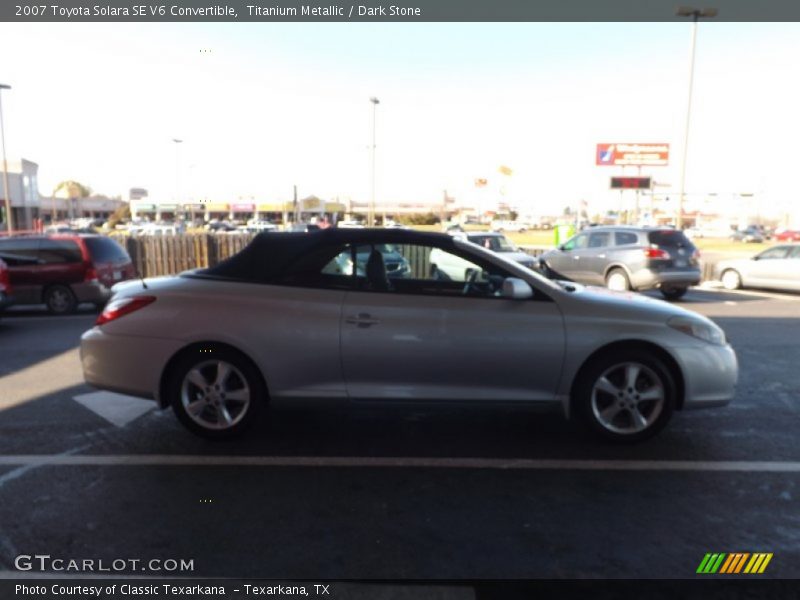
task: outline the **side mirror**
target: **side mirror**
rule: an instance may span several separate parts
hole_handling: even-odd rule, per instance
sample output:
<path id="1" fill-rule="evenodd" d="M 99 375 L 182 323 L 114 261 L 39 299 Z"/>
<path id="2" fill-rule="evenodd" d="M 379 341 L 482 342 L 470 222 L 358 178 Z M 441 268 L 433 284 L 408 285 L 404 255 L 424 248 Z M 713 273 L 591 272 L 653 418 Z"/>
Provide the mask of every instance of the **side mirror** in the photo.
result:
<path id="1" fill-rule="evenodd" d="M 502 287 L 502 297 L 510 299 L 521 300 L 528 299 L 533 297 L 533 291 L 531 287 L 528 283 L 521 279 L 513 277 L 509 277 L 504 279 Z"/>
<path id="2" fill-rule="evenodd" d="M 567 248 L 566 244 L 562 244 L 558 246 L 558 248 L 559 250 L 564 252 L 569 251 L 569 248 Z"/>

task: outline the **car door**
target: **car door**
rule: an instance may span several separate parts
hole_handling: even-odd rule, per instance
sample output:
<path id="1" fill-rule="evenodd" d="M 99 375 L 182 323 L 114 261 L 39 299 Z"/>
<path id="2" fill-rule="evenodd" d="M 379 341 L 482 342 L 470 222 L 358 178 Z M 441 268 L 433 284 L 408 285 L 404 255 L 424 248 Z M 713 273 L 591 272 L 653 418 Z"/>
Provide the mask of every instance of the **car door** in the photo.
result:
<path id="1" fill-rule="evenodd" d="M 548 255 L 547 260 L 548 266 L 557 273 L 579 282 L 584 283 L 589 275 L 587 271 L 588 267 L 584 259 L 589 240 L 589 233 L 582 233 L 575 236 L 556 249 L 552 254 Z"/>
<path id="2" fill-rule="evenodd" d="M 474 269 L 458 277 L 442 276 L 431 265 L 430 254 L 435 250 L 439 257 L 451 249 L 404 245 L 399 249 L 412 267 L 408 277 L 375 283 L 371 280 L 372 268 L 365 277 L 357 277 L 356 289 L 348 292 L 343 305 L 341 329 L 342 367 L 348 396 L 354 400 L 390 399 L 534 401 L 553 400 L 562 366 L 565 340 L 562 316 L 556 304 L 539 291 L 531 300 L 514 300 L 498 297 L 497 291 L 507 273 L 500 267 L 468 254 L 458 256 L 472 263 Z M 477 278 L 473 285 L 465 280 L 472 275 Z"/>
<path id="3" fill-rule="evenodd" d="M 37 303 L 41 301 L 41 294 L 42 288 L 39 275 L 40 266 L 38 254 L 40 239 L 32 237 L 11 237 L 4 239 L 0 239 L 0 257 L 8 266 L 10 284 L 13 288 L 15 302 L 21 304 Z"/>
<path id="4" fill-rule="evenodd" d="M 786 271 L 790 266 L 791 262 L 788 258 L 792 250 L 791 246 L 783 245 L 770 248 L 755 257 L 749 266 L 746 284 L 756 287 L 783 288 L 789 278 Z"/>
<path id="5" fill-rule="evenodd" d="M 600 285 L 604 285 L 605 281 L 604 276 L 606 267 L 610 262 L 609 254 L 611 249 L 613 236 L 611 231 L 591 231 L 589 235 L 587 248 L 583 250 L 581 258 L 582 264 L 585 268 L 585 283 Z"/>

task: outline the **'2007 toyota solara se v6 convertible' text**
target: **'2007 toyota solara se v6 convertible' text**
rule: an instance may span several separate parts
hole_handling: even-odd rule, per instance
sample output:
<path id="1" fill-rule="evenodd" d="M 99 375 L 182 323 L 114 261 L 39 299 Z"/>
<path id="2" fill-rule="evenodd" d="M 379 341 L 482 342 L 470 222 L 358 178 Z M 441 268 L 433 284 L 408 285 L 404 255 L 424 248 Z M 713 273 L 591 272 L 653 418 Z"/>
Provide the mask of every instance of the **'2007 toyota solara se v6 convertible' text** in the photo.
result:
<path id="1" fill-rule="evenodd" d="M 81 357 L 86 382 L 96 387 L 154 399 L 163 407 L 171 406 L 181 422 L 193 432 L 209 437 L 230 437 L 249 427 L 266 404 L 284 405 L 303 400 L 383 402 L 411 400 L 444 403 L 458 401 L 561 406 L 566 416 L 578 418 L 601 437 L 629 442 L 650 437 L 664 427 L 676 409 L 725 405 L 733 398 L 738 362 L 721 329 L 709 319 L 659 300 L 566 282 L 556 282 L 484 248 L 448 235 L 388 229 L 330 229 L 306 233 L 261 233 L 240 253 L 214 267 L 170 277 L 120 283 L 94 327 L 82 336 Z M 404 269 L 387 269 L 386 256 L 403 257 Z"/>

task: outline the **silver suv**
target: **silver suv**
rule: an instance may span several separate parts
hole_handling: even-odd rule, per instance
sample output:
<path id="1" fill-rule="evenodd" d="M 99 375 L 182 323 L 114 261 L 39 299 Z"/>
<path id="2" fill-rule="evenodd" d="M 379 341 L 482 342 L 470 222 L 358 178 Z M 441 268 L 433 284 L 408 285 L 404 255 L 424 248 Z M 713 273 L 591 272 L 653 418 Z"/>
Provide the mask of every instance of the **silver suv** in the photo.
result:
<path id="1" fill-rule="evenodd" d="M 667 300 L 675 300 L 683 296 L 689 286 L 698 284 L 701 279 L 698 250 L 682 231 L 668 228 L 656 228 L 621 226 L 591 228 L 578 234 L 560 246 L 542 255 L 539 262 L 541 270 L 550 278 L 564 278 L 590 285 L 604 285 L 613 290 L 644 290 L 658 288 Z"/>

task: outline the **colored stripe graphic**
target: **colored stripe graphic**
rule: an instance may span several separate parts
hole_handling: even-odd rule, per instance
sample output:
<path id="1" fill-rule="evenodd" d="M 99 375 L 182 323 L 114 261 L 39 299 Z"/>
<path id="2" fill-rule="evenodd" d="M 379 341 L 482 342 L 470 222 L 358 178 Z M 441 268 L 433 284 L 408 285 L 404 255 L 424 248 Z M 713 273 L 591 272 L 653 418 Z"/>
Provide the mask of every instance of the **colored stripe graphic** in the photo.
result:
<path id="1" fill-rule="evenodd" d="M 696 573 L 701 574 L 738 574 L 742 573 L 749 574 L 761 574 L 765 572 L 767 566 L 773 557 L 773 553 L 706 553 L 697 569 Z"/>
<path id="2" fill-rule="evenodd" d="M 716 553 L 710 554 L 709 552 L 704 558 L 697 570 L 697 573 L 710 574 L 716 574 L 726 556 L 726 553 Z"/>

